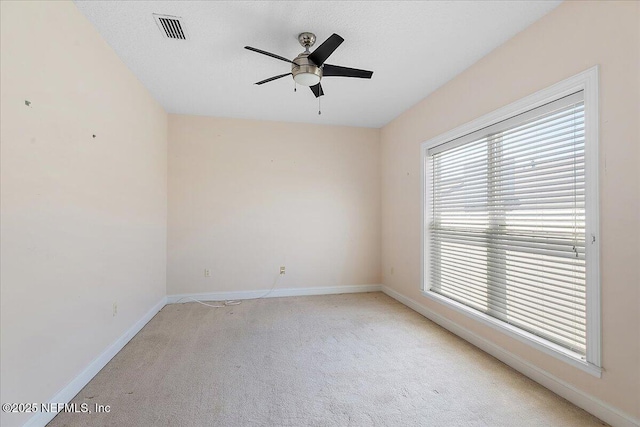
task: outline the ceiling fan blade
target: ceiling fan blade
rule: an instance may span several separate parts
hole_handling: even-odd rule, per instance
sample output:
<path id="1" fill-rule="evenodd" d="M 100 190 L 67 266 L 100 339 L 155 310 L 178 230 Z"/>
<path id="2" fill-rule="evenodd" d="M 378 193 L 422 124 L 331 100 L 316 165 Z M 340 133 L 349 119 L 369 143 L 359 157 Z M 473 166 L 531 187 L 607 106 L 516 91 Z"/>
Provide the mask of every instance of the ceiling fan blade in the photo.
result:
<path id="1" fill-rule="evenodd" d="M 319 66 L 322 65 L 325 61 L 335 50 L 344 40 L 342 37 L 334 33 L 317 48 L 307 57 L 314 63 Z"/>
<path id="2" fill-rule="evenodd" d="M 311 91 L 313 92 L 316 98 L 317 98 L 324 95 L 323 89 L 322 88 L 321 83 L 319 83 L 313 86 L 310 86 Z"/>
<path id="3" fill-rule="evenodd" d="M 296 64 L 294 62 L 288 59 L 278 55 L 268 52 L 255 48 L 249 46 L 245 46 L 245 49 L 247 49 L 255 52 L 281 60 L 287 62 L 294 64 Z"/>
<path id="4" fill-rule="evenodd" d="M 362 78 L 371 79 L 373 72 L 371 71 L 364 70 L 345 67 L 328 64 L 324 64 L 323 69 L 323 77 L 331 76 L 348 77 Z"/>
<path id="5" fill-rule="evenodd" d="M 287 74 L 283 74 L 271 77 L 267 79 L 254 83 L 257 85 L 261 85 L 268 82 L 281 78 L 287 76 L 291 75 L 291 73 L 285 73 Z"/>

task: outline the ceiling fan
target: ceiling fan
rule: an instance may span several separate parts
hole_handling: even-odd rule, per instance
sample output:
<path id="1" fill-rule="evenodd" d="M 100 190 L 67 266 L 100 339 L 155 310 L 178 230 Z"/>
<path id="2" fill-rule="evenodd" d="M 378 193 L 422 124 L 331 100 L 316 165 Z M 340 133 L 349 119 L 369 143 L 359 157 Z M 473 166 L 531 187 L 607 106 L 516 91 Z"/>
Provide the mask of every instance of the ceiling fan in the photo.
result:
<path id="1" fill-rule="evenodd" d="M 344 40 L 342 37 L 334 33 L 311 53 L 309 49 L 315 44 L 316 36 L 312 33 L 308 32 L 304 32 L 298 35 L 298 42 L 306 49 L 291 61 L 284 57 L 249 46 L 245 46 L 246 49 L 284 61 L 291 63 L 291 72 L 271 77 L 254 84 L 261 85 L 281 78 L 290 75 L 292 75 L 295 82 L 300 85 L 309 86 L 316 98 L 325 95 L 320 82 L 323 77 L 350 77 L 371 79 L 373 72 L 371 71 L 351 68 L 333 65 L 325 63 L 328 58 Z"/>

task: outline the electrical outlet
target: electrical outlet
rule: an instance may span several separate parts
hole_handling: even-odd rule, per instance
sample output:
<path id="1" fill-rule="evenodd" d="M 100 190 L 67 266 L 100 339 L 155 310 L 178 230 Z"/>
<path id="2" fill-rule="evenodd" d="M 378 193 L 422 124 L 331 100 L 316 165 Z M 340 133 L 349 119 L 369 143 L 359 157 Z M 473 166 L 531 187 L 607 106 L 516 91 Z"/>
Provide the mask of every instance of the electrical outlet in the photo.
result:
<path id="1" fill-rule="evenodd" d="M 390 270 L 390 274 L 393 275 L 394 273 L 394 267 L 391 267 Z"/>
<path id="2" fill-rule="evenodd" d="M 211 277 L 211 270 L 209 269 L 205 269 L 204 272 L 204 276 L 207 277 Z"/>
<path id="3" fill-rule="evenodd" d="M 118 307 L 117 302 L 114 302 L 113 305 L 113 317 L 115 317 L 117 315 L 118 311 Z"/>
<path id="4" fill-rule="evenodd" d="M 285 274 L 285 266 L 281 266 L 280 269 L 280 274 L 283 275 Z"/>

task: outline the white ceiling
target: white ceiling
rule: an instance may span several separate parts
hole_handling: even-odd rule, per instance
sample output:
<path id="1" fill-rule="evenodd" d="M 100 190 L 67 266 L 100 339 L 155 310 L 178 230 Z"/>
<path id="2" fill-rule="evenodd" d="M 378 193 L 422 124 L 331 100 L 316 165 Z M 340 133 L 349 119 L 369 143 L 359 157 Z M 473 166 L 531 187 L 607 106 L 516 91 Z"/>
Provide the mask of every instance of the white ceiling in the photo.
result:
<path id="1" fill-rule="evenodd" d="M 76 1 L 76 5 L 92 23 L 125 63 L 169 113 L 371 127 L 381 127 L 504 42 L 556 7 L 561 1 L 395 1 L 391 2 L 321 1 Z M 372 79 L 328 77 L 323 79 L 322 115 L 318 117 L 318 102 L 309 89 L 300 86 L 295 94 L 293 81 L 289 76 L 257 87 L 254 82 L 291 71 L 287 63 L 243 49 L 248 45 L 293 59 L 303 48 L 298 44 L 297 35 L 305 30 L 317 35 L 316 47 L 335 31 L 346 40 L 327 61 L 332 64 L 375 71 Z M 151 13 L 181 16 L 189 36 L 187 41 L 170 40 L 163 37 Z"/>

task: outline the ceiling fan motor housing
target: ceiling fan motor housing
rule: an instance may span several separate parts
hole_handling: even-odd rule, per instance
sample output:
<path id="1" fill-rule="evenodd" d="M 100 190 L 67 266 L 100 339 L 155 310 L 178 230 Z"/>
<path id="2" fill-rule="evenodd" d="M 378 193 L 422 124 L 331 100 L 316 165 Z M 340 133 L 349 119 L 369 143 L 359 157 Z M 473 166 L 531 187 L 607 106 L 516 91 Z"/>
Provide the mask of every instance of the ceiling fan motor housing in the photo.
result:
<path id="1" fill-rule="evenodd" d="M 315 65 L 312 61 L 308 59 L 309 53 L 305 52 L 300 54 L 293 60 L 294 64 L 292 64 L 291 72 L 296 83 L 306 86 L 313 86 L 319 83 L 322 77 L 322 68 Z"/>

